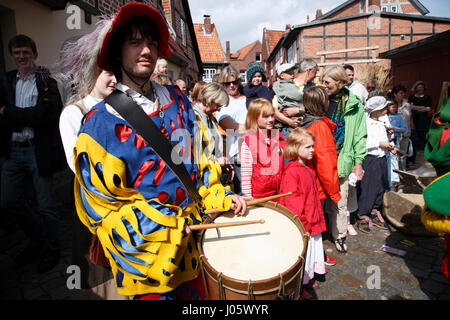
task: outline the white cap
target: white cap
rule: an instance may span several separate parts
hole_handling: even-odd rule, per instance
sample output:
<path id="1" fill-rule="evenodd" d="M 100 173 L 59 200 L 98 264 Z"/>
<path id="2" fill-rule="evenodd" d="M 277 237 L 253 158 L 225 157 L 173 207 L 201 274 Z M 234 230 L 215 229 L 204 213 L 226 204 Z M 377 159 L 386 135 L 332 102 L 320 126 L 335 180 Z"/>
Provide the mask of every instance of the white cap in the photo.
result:
<path id="1" fill-rule="evenodd" d="M 370 115 L 372 112 L 384 109 L 388 104 L 389 102 L 382 96 L 374 96 L 367 100 L 365 106 L 365 111 Z"/>
<path id="2" fill-rule="evenodd" d="M 295 64 L 290 63 L 286 63 L 281 65 L 277 68 L 277 72 L 279 76 L 282 72 L 285 72 L 289 70 L 290 70 L 295 67 Z"/>

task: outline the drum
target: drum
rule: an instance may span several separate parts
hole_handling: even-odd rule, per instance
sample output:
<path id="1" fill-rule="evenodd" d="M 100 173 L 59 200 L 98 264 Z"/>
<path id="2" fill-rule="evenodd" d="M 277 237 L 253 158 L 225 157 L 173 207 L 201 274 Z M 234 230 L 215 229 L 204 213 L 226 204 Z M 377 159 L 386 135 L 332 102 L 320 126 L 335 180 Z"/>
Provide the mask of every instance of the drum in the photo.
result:
<path id="1" fill-rule="evenodd" d="M 216 218 L 215 223 L 265 219 L 265 224 L 253 224 L 213 229 L 202 230 L 197 244 L 200 252 L 200 267 L 205 283 L 207 299 L 216 300 L 244 300 L 299 299 L 302 282 L 308 239 L 308 235 L 298 217 L 285 207 L 273 202 L 266 202 L 249 208 L 245 217 L 237 216 L 232 213 L 226 213 Z"/>

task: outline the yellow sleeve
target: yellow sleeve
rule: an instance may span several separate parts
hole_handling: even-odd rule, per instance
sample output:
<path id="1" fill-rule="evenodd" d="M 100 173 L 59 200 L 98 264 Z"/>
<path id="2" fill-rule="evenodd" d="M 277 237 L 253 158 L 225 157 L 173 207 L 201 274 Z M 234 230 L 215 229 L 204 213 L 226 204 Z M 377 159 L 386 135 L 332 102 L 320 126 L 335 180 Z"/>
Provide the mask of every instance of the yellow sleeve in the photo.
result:
<path id="1" fill-rule="evenodd" d="M 200 120 L 196 115 L 197 124 L 196 124 L 193 148 L 195 162 L 198 166 L 199 182 L 198 192 L 203 199 L 205 209 L 217 208 L 223 211 L 230 210 L 232 202 L 231 195 L 232 194 L 228 186 L 226 187 L 222 185 L 220 178 L 222 171 L 220 164 L 217 162 L 211 154 L 211 150 L 210 141 L 206 133 L 206 129 Z"/>

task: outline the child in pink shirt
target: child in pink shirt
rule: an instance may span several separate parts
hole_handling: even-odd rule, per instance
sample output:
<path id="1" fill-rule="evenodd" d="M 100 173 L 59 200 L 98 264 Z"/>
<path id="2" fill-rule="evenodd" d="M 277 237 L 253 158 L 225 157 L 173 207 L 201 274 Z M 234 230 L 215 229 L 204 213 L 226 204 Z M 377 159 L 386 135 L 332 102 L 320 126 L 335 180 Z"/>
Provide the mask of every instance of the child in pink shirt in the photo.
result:
<path id="1" fill-rule="evenodd" d="M 248 110 L 245 127 L 248 132 L 240 139 L 239 148 L 241 164 L 241 182 L 242 194 L 247 197 L 259 198 L 274 195 L 278 189 L 284 164 L 283 150 L 285 145 L 285 141 L 282 134 L 277 130 L 273 128 L 274 122 L 274 109 L 271 103 L 267 100 L 263 98 L 257 98 L 250 103 Z"/>

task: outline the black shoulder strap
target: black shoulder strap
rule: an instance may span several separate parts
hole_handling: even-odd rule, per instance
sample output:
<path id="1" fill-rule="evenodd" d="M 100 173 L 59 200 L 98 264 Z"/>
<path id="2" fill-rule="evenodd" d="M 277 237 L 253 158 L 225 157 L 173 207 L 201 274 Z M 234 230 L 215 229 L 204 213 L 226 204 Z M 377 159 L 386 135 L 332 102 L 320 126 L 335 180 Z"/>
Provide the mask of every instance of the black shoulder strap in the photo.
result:
<path id="1" fill-rule="evenodd" d="M 171 157 L 173 148 L 169 140 L 162 134 L 160 130 L 153 121 L 133 99 L 117 89 L 105 99 L 105 102 L 112 106 L 143 138 L 148 144 L 160 157 L 178 178 L 181 182 L 190 196 L 195 201 L 200 204 L 202 199 L 197 190 L 183 163 L 177 164 L 173 162 Z"/>

